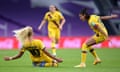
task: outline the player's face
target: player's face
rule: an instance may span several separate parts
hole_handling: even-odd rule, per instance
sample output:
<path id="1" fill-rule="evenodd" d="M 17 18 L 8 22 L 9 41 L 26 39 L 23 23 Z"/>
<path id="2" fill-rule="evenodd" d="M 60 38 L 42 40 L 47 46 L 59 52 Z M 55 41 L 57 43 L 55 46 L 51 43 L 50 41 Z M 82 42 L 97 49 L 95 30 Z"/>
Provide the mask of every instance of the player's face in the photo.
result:
<path id="1" fill-rule="evenodd" d="M 85 21 L 86 19 L 85 20 L 85 15 L 79 14 L 80 20 Z"/>
<path id="2" fill-rule="evenodd" d="M 56 11 L 56 9 L 54 5 L 50 5 L 49 10 L 52 12 Z"/>

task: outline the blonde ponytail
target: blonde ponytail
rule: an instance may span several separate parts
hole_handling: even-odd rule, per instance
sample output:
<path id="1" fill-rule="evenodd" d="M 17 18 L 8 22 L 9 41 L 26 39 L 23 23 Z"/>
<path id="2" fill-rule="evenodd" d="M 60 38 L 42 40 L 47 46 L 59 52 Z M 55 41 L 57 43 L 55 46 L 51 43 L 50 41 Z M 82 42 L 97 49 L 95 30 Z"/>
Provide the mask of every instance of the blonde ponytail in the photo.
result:
<path id="1" fill-rule="evenodd" d="M 15 33 L 14 35 L 18 41 L 19 41 L 23 44 L 28 36 L 28 34 L 32 29 L 32 27 L 28 26 L 27 27 L 20 29 L 12 31 Z"/>

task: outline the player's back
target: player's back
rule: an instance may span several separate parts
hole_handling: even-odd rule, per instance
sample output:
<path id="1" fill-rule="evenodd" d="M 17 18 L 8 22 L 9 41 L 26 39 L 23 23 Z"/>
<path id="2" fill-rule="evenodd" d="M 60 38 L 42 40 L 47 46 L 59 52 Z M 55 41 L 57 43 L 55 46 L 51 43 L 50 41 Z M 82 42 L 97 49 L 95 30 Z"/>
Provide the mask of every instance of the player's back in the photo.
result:
<path id="1" fill-rule="evenodd" d="M 26 41 L 25 42 L 22 49 L 24 52 L 26 50 L 30 52 L 30 54 L 32 61 L 38 60 L 40 59 L 36 59 L 44 55 L 43 51 L 41 50 L 44 49 L 44 43 L 43 45 L 42 41 L 38 40 L 33 39 L 35 40 L 29 41 L 28 40 Z"/>

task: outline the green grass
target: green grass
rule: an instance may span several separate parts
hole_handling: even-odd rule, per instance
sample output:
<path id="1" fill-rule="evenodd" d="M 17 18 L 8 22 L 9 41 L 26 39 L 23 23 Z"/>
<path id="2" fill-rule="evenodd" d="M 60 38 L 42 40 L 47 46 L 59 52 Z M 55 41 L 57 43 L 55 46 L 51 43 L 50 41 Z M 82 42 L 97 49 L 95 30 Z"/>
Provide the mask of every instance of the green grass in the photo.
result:
<path id="1" fill-rule="evenodd" d="M 120 49 L 96 49 L 98 54 L 100 57 L 102 61 L 102 63 L 98 65 L 95 66 L 92 64 L 94 59 L 93 58 L 91 54 L 89 53 L 88 52 L 87 59 L 87 63 L 86 61 L 87 67 L 85 68 L 76 68 L 72 67 L 80 63 L 80 53 L 81 53 L 79 49 L 59 49 L 57 52 L 59 57 L 63 58 L 64 60 L 65 61 L 58 66 L 60 67 L 49 67 L 45 68 L 35 67 L 32 66 L 31 61 L 29 57 L 29 53 L 27 51 L 23 57 L 17 60 L 9 61 L 4 61 L 3 58 L 5 56 L 12 56 L 18 53 L 16 50 L 0 50 L 0 72 L 120 72 Z"/>

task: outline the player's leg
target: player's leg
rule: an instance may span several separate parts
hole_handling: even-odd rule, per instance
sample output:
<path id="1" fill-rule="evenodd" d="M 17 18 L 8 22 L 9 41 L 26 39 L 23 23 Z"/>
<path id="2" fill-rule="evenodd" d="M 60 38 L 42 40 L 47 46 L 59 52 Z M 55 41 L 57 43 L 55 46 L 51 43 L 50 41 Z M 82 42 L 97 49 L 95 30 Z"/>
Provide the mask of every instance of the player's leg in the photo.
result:
<path id="1" fill-rule="evenodd" d="M 57 63 L 53 61 L 54 62 L 47 63 L 46 62 L 45 67 L 58 67 L 58 63 Z"/>
<path id="2" fill-rule="evenodd" d="M 47 56 L 44 56 L 44 60 L 45 62 L 44 67 L 57 67 L 58 65 L 58 63 L 54 60 L 51 58 Z"/>
<path id="3" fill-rule="evenodd" d="M 86 67 L 86 59 L 88 46 L 86 42 L 84 44 L 83 42 L 82 48 L 81 59 L 81 63 L 80 64 L 75 66 L 76 67 Z"/>
<path id="4" fill-rule="evenodd" d="M 53 55 L 56 56 L 56 39 L 55 38 L 51 38 L 52 42 L 51 44 L 52 52 Z"/>
<path id="5" fill-rule="evenodd" d="M 81 62 L 80 65 L 74 66 L 77 67 L 86 67 L 85 61 L 86 62 L 87 51 L 87 47 L 86 43 L 83 43 L 82 48 L 81 58 Z"/>
<path id="6" fill-rule="evenodd" d="M 56 40 L 56 44 L 58 44 L 60 39 L 61 33 L 60 29 L 56 29 L 56 35 L 55 36 Z"/>
<path id="7" fill-rule="evenodd" d="M 33 62 L 33 66 L 36 67 L 57 67 L 58 65 L 59 64 L 53 61 L 54 62 L 49 62 L 43 61 L 41 62 Z"/>
<path id="8" fill-rule="evenodd" d="M 86 61 L 87 49 L 91 48 L 91 46 L 96 44 L 96 42 L 92 36 L 91 38 L 89 38 L 84 44 L 83 42 L 82 49 L 81 57 L 81 61 L 80 65 L 74 66 L 77 67 L 86 67 Z M 91 52 L 94 53 L 92 54 L 98 57 L 95 51 Z"/>
<path id="9" fill-rule="evenodd" d="M 46 55 L 44 55 L 38 60 L 40 61 L 34 62 L 33 61 L 33 66 L 38 67 L 57 67 L 58 65 L 58 63 L 54 60 Z"/>
<path id="10" fill-rule="evenodd" d="M 95 50 L 92 48 L 89 49 L 89 50 L 92 55 L 93 55 L 95 59 L 93 63 L 95 65 L 99 63 L 101 63 L 101 61 Z"/>
<path id="11" fill-rule="evenodd" d="M 56 43 L 55 48 L 58 48 L 58 44 L 60 39 L 60 33 L 61 35 L 60 29 L 56 29 L 55 36 L 55 41 Z"/>
<path id="12" fill-rule="evenodd" d="M 56 50 L 58 47 L 59 37 L 58 39 L 58 34 L 61 35 L 58 33 L 61 33 L 57 30 L 59 29 L 54 29 L 54 36 L 55 34 L 54 39 L 54 46 L 52 48 L 53 55 L 56 56 Z"/>
<path id="13" fill-rule="evenodd" d="M 49 38 L 51 39 L 51 43 L 52 53 L 54 55 L 56 55 L 56 42 L 55 37 L 55 33 L 54 29 L 49 29 L 48 32 Z"/>
<path id="14" fill-rule="evenodd" d="M 89 48 L 90 53 L 93 55 L 95 59 L 93 63 L 95 65 L 99 63 L 101 63 L 101 61 L 96 52 L 93 48 Z M 103 42 L 106 38 L 105 37 L 101 35 L 102 36 L 98 35 L 94 35 L 92 38 L 95 40 L 96 44 Z"/>
<path id="15" fill-rule="evenodd" d="M 58 48 L 58 44 L 60 37 L 60 30 L 58 29 L 54 29 L 53 32 L 54 33 L 53 36 L 54 36 L 52 40 L 52 52 L 55 57 L 56 55 L 56 48 Z"/>

